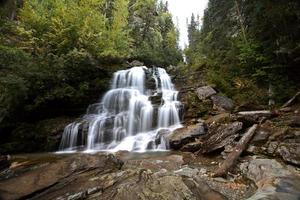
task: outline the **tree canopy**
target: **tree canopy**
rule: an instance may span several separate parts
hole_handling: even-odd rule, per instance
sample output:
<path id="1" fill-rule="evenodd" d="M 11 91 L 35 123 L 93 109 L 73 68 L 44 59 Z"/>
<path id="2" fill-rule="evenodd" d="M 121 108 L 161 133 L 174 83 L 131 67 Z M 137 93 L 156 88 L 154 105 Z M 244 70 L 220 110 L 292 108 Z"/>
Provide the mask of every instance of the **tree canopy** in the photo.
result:
<path id="1" fill-rule="evenodd" d="M 299 49 L 300 43 L 300 3 L 292 0 L 284 1 L 257 0 L 253 1 L 231 0 L 226 1 L 210 0 L 203 19 L 203 23 L 200 28 L 200 20 L 192 16 L 188 25 L 189 31 L 189 39 L 190 45 L 185 51 L 190 67 L 205 70 L 209 81 L 230 96 L 234 96 L 241 100 L 247 100 L 252 99 L 267 103 L 268 95 L 279 103 L 283 101 L 294 92 L 299 87 L 300 79 L 299 81 L 300 74 L 299 61 L 300 53 Z"/>
<path id="2" fill-rule="evenodd" d="M 178 46 L 178 32 L 172 21 L 172 17 L 165 3 L 154 0 L 31 0 L 20 1 L 16 0 L 5 0 L 0 2 L 0 117 L 0 127 L 19 122 L 49 117 L 63 114 L 82 113 L 87 104 L 98 99 L 100 94 L 106 90 L 110 76 L 117 66 L 122 67 L 122 63 L 136 59 L 151 65 L 158 65 L 162 66 L 175 65 L 182 59 L 181 51 Z"/>

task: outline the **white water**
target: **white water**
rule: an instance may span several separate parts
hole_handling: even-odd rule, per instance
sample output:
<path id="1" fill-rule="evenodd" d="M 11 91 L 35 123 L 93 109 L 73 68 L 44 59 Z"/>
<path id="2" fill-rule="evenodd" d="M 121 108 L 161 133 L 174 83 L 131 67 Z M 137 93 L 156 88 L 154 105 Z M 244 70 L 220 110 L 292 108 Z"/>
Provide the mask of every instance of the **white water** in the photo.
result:
<path id="1" fill-rule="evenodd" d="M 81 119 L 69 125 L 65 128 L 60 146 L 60 151 L 66 152 L 67 151 L 117 151 L 122 150 L 143 152 L 149 150 L 164 150 L 168 149 L 168 143 L 164 137 L 159 137 L 159 131 L 163 129 L 167 129 L 171 131 L 181 127 L 179 112 L 181 105 L 177 99 L 178 93 L 175 89 L 171 81 L 170 77 L 163 68 L 159 68 L 133 67 L 133 68 L 116 72 L 114 76 L 111 88 L 104 96 L 101 102 L 96 104 L 90 105 L 85 116 Z M 151 99 L 157 100 L 151 103 Z"/>

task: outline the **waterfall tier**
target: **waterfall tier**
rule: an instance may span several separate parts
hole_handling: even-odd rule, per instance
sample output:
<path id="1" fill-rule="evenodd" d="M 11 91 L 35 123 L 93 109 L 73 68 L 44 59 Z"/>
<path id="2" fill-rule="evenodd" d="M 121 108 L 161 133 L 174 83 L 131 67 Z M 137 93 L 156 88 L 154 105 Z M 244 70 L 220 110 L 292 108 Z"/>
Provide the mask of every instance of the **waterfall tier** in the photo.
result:
<path id="1" fill-rule="evenodd" d="M 133 68 L 116 72 L 113 79 L 111 89 L 105 94 L 100 103 L 93 104 L 88 107 L 86 115 L 81 119 L 66 126 L 63 135 L 60 146 L 60 151 L 111 151 L 126 150 L 131 151 L 164 150 L 168 149 L 168 141 L 158 133 L 160 130 L 165 129 L 174 130 L 181 127 L 181 120 L 182 104 L 177 100 L 178 93 L 175 89 L 171 81 L 170 77 L 163 68 L 132 67 Z"/>

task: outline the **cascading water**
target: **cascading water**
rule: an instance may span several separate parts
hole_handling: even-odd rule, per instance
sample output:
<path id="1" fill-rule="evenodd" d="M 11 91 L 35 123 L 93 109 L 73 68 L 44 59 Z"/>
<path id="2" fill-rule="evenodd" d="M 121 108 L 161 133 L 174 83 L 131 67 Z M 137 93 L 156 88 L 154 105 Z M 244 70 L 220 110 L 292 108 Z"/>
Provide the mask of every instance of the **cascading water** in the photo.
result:
<path id="1" fill-rule="evenodd" d="M 79 150 L 92 151 L 116 151 L 120 150 L 137 151 L 143 152 L 149 150 L 166 150 L 168 145 L 166 139 L 159 134 L 160 130 L 165 129 L 172 131 L 181 127 L 180 118 L 181 104 L 177 99 L 178 93 L 175 89 L 171 81 L 170 77 L 163 68 L 132 67 L 133 68 L 116 72 L 114 76 L 111 89 L 105 95 L 100 103 L 90 105 L 85 116 L 81 119 L 67 126 L 64 131 L 60 146 L 60 151 L 75 151 Z"/>

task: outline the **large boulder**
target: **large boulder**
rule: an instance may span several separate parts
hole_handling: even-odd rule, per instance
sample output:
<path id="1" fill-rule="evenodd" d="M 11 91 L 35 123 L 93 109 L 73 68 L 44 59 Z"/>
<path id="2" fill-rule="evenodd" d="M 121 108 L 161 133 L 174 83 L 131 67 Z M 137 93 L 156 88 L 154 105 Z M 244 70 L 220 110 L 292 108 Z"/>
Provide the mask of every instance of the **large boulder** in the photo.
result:
<path id="1" fill-rule="evenodd" d="M 200 152 L 203 153 L 209 153 L 224 147 L 227 145 L 231 144 L 234 140 L 234 139 L 238 137 L 238 133 L 243 127 L 243 123 L 239 122 L 232 122 L 234 123 L 224 124 L 213 124 L 213 125 L 209 127 L 209 130 L 207 135 L 204 139 Z"/>
<path id="2" fill-rule="evenodd" d="M 214 95 L 210 97 L 213 102 L 215 108 L 221 111 L 232 111 L 234 108 L 234 102 L 230 99 L 227 97 L 218 95 Z"/>
<path id="3" fill-rule="evenodd" d="M 249 162 L 243 163 L 241 165 L 241 169 L 248 178 L 255 182 L 258 188 L 255 194 L 246 200 L 261 200 L 265 199 L 274 200 L 295 200 L 299 199 L 300 195 L 300 176 L 289 170 L 277 161 L 273 159 L 259 159 L 251 158 Z"/>
<path id="4" fill-rule="evenodd" d="M 286 141 L 282 143 L 279 144 L 277 149 L 277 153 L 281 156 L 283 160 L 289 163 L 291 163 L 300 166 L 300 141 L 295 142 L 297 141 L 290 140 L 292 141 Z"/>
<path id="5" fill-rule="evenodd" d="M 212 87 L 208 86 L 202 86 L 204 87 L 197 88 L 196 93 L 199 99 L 203 101 L 204 100 L 217 93 Z"/>
<path id="6" fill-rule="evenodd" d="M 189 126 L 175 130 L 172 134 L 168 135 L 168 139 L 170 146 L 170 148 L 175 149 L 179 149 L 186 144 L 191 142 L 195 141 L 195 139 L 200 137 L 206 134 L 207 130 L 207 127 L 205 123 L 197 123 L 199 124 Z"/>

